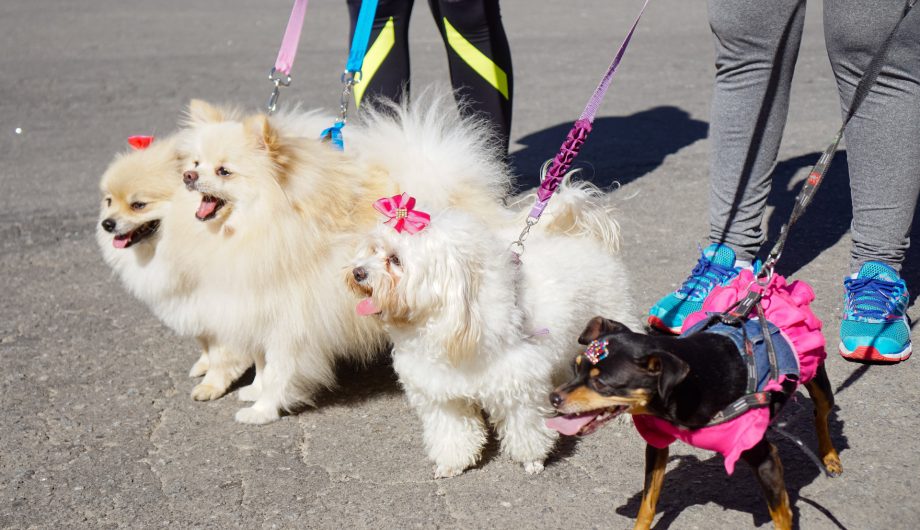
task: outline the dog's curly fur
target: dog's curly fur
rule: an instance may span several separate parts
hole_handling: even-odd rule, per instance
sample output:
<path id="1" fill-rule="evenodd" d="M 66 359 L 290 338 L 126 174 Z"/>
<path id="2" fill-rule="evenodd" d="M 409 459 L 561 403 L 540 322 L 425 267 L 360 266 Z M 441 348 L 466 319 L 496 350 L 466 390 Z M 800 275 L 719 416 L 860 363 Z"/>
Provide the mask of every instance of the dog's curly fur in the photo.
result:
<path id="1" fill-rule="evenodd" d="M 481 410 L 485 410 L 498 435 L 503 451 L 530 473 L 538 473 L 557 436 L 543 425 L 547 392 L 552 388 L 554 376 L 579 349 L 577 340 L 583 321 L 599 311 L 611 311 L 626 321 L 635 322 L 625 269 L 611 250 L 616 246 L 618 229 L 598 200 L 600 194 L 590 185 L 564 183 L 543 221 L 527 241 L 526 251 L 520 264 L 508 248 L 521 225 L 495 225 L 454 210 L 434 212 L 430 226 L 415 235 L 399 234 L 387 225 L 378 226 L 366 239 L 346 275 L 346 282 L 383 325 L 394 345 L 394 365 L 409 401 L 422 420 L 425 446 L 438 478 L 458 475 L 477 461 L 488 434 Z M 533 335 L 542 327 L 549 328 L 549 335 Z M 415 207 L 424 211 L 426 205 L 420 199 Z"/>

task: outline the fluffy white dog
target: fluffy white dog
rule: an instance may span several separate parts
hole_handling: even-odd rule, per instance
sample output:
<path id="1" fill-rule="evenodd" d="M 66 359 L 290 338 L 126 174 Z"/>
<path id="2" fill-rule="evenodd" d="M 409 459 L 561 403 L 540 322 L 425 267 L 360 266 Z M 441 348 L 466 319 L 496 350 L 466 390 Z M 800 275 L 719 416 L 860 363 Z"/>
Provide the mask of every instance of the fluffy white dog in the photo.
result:
<path id="1" fill-rule="evenodd" d="M 553 387 L 554 376 L 562 374 L 569 361 L 581 348 L 576 341 L 585 321 L 598 314 L 610 314 L 636 325 L 625 269 L 615 255 L 618 229 L 591 186 L 565 183 L 548 209 L 543 222 L 529 239 L 521 262 L 508 249 L 520 226 L 498 228 L 462 212 L 447 210 L 433 216 L 430 225 L 415 234 L 399 233 L 389 225 L 379 225 L 366 240 L 346 276 L 347 285 L 362 298 L 356 309 L 360 314 L 377 316 L 393 343 L 394 367 L 410 401 L 423 423 L 425 445 L 438 477 L 457 476 L 476 462 L 488 437 L 482 409 L 496 430 L 503 452 L 522 464 L 528 473 L 538 473 L 558 434 L 544 426 L 548 394 Z M 564 229 L 570 234 L 551 234 Z"/>

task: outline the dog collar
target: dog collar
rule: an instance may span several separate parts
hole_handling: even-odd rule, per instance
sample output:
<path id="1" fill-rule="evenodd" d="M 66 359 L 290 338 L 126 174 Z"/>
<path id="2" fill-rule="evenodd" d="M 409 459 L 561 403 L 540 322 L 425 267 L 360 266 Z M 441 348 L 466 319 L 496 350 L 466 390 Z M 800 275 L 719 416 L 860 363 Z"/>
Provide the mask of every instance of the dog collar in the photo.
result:
<path id="1" fill-rule="evenodd" d="M 606 339 L 602 341 L 598 340 L 592 341 L 588 346 L 584 354 L 587 359 L 594 365 L 606 358 L 609 354 L 608 346 L 608 342 Z"/>

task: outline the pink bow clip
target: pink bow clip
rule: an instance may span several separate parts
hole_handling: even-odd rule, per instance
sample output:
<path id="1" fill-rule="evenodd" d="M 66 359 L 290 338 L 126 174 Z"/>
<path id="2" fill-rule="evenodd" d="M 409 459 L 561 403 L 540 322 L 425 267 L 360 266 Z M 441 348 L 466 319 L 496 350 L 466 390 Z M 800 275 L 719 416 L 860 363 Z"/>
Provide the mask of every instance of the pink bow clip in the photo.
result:
<path id="1" fill-rule="evenodd" d="M 128 143 L 133 149 L 138 150 L 142 150 L 147 148 L 151 144 L 155 137 L 151 136 L 134 135 L 128 137 Z"/>
<path id="2" fill-rule="evenodd" d="M 418 211 L 413 209 L 416 202 L 415 198 L 404 193 L 391 197 L 384 197 L 374 202 L 374 208 L 381 213 L 389 218 L 384 224 L 390 226 L 400 233 L 404 231 L 414 234 L 422 230 L 430 224 L 430 215 L 424 212 Z"/>

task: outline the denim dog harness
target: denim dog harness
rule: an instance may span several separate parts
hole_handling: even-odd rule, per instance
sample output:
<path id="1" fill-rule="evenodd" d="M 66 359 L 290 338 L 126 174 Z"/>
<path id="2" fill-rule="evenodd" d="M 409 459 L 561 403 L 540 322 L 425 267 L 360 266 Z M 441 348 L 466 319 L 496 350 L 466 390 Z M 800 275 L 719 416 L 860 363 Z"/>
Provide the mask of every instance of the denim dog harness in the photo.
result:
<path id="1" fill-rule="evenodd" d="M 653 447 L 664 448 L 678 439 L 692 446 L 721 453 L 725 458 L 725 469 L 730 475 L 742 453 L 762 440 L 777 410 L 771 404 L 782 405 L 785 401 L 782 397 L 792 395 L 798 386 L 811 380 L 826 357 L 821 322 L 808 307 L 815 294 L 805 282 L 787 282 L 781 275 L 773 275 L 762 302 L 769 343 L 765 340 L 761 320 L 753 315 L 736 325 L 726 325 L 711 316 L 733 307 L 746 296 L 747 288 L 754 279 L 753 274 L 745 270 L 727 286 L 716 287 L 704 303 L 702 310 L 690 315 L 685 322 L 685 335 L 695 332 L 718 333 L 731 339 L 735 344 L 747 367 L 748 375 L 747 390 L 743 396 L 715 415 L 706 426 L 696 429 L 688 429 L 651 415 L 633 415 L 633 421 L 640 434 Z M 775 362 L 771 365 L 768 345 L 772 345 Z M 751 347 L 749 356 L 746 345 Z"/>
<path id="2" fill-rule="evenodd" d="M 756 318 L 744 322 L 744 329 L 740 326 L 733 326 L 722 323 L 717 323 L 707 328 L 705 333 L 714 333 L 725 336 L 733 340 L 740 355 L 745 356 L 744 337 L 745 332 L 753 347 L 754 359 L 754 371 L 753 378 L 757 382 L 756 391 L 760 392 L 764 390 L 771 373 L 770 361 L 760 323 Z M 798 358 L 792 346 L 774 323 L 768 322 L 767 324 L 776 355 L 776 367 L 778 376 L 784 376 L 794 375 L 797 379 L 800 373 Z M 705 325 L 705 321 L 695 324 L 681 336 L 686 336 L 696 332 Z"/>

